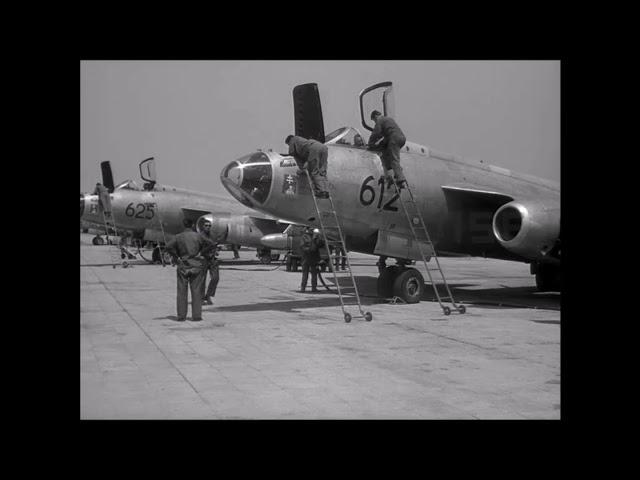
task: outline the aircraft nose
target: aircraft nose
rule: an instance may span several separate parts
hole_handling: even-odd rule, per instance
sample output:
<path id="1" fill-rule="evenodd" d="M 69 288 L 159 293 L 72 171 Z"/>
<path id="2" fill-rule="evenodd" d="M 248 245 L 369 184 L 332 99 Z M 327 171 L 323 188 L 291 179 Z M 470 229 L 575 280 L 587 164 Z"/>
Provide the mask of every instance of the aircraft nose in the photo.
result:
<path id="1" fill-rule="evenodd" d="M 233 161 L 235 162 L 231 162 L 223 172 L 224 177 L 230 182 L 234 184 L 235 186 L 240 187 L 242 183 L 243 177 L 243 170 L 241 164 L 237 161 Z"/>
<path id="2" fill-rule="evenodd" d="M 264 152 L 259 151 L 244 156 L 228 164 L 222 171 L 220 177 L 225 188 L 237 199 L 247 206 L 261 205 L 266 202 L 270 194 L 272 185 L 273 173 L 270 157 Z"/>

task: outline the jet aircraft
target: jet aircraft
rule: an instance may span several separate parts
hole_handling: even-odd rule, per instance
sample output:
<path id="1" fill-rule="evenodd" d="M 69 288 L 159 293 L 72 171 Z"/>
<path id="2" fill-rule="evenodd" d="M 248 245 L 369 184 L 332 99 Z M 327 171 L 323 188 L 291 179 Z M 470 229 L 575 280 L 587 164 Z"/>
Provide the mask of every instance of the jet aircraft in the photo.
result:
<path id="1" fill-rule="evenodd" d="M 199 231 L 204 221 L 208 220 L 212 222 L 211 236 L 220 242 L 255 247 L 262 262 L 267 263 L 272 259 L 270 249 L 261 244 L 260 239 L 267 234 L 282 232 L 288 226 L 269 218 L 256 215 L 231 214 L 239 211 L 237 203 L 232 200 L 214 195 L 188 190 L 156 182 L 154 158 L 148 158 L 139 164 L 142 179 L 146 182 L 142 188 L 133 180 L 127 180 L 114 187 L 110 162 L 101 162 L 104 186 L 110 191 L 112 212 L 117 230 L 131 231 L 133 238 L 163 244 L 183 230 L 183 218 L 193 219 Z M 80 218 L 85 224 L 100 225 L 104 231 L 103 211 L 97 195 L 89 194 L 80 194 Z M 153 261 L 160 261 L 160 248 L 153 250 Z M 101 242 L 94 238 L 94 245 Z"/>
<path id="2" fill-rule="evenodd" d="M 529 263 L 539 290 L 560 290 L 560 183 L 515 172 L 477 160 L 473 161 L 435 150 L 426 145 L 407 141 L 401 152 L 401 163 L 410 187 L 418 203 L 437 254 L 481 256 Z M 411 261 L 421 259 L 419 249 L 414 239 L 394 188 L 385 188 L 380 151 L 366 147 L 357 128 L 345 126 L 325 135 L 317 83 L 297 85 L 293 90 L 295 134 L 325 143 L 329 147 L 327 176 L 333 201 L 340 220 L 348 250 L 396 259 L 398 265 L 383 268 L 378 279 L 378 295 L 385 297 L 395 295 L 410 302 L 418 301 L 424 287 L 423 275 L 416 269 L 409 267 Z M 258 151 L 243 156 L 229 163 L 221 172 L 221 181 L 230 194 L 246 206 L 267 214 L 296 223 L 320 226 L 306 176 L 297 174 L 297 165 L 292 156 L 273 152 Z M 394 117 L 392 82 L 383 82 L 362 90 L 359 95 L 360 114 L 363 127 L 371 132 L 374 127 L 369 114 L 375 109 Z M 274 234 L 265 237 L 262 242 L 275 247 L 282 244 L 286 235 Z M 394 282 L 406 270 L 402 278 L 412 277 L 414 281 Z M 426 244 L 425 251 L 432 252 Z"/>

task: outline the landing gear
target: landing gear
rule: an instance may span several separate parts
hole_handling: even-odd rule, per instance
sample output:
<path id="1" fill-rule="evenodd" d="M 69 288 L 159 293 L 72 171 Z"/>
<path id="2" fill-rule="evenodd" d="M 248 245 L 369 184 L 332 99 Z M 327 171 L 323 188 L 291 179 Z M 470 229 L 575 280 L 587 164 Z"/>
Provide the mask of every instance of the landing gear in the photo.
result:
<path id="1" fill-rule="evenodd" d="M 261 255 L 260 258 L 260 262 L 263 264 L 267 264 L 271 263 L 271 256 L 268 254 L 264 255 Z"/>
<path id="2" fill-rule="evenodd" d="M 543 263 L 538 263 L 536 270 L 536 285 L 539 291 L 561 291 L 561 273 L 560 266 L 558 265 Z"/>
<path id="3" fill-rule="evenodd" d="M 383 269 L 377 281 L 377 295 L 381 298 L 388 298 L 393 296 L 393 283 L 396 277 L 399 272 L 400 267 L 395 265 L 393 266 L 389 266 Z"/>
<path id="4" fill-rule="evenodd" d="M 396 277 L 393 283 L 393 295 L 402 298 L 407 304 L 418 303 L 424 291 L 424 279 L 421 273 L 414 268 L 409 268 L 400 272 Z"/>
<path id="5" fill-rule="evenodd" d="M 293 271 L 292 270 L 292 263 L 293 259 L 292 259 L 291 255 L 287 254 L 285 258 L 285 268 L 287 272 Z"/>
<path id="6" fill-rule="evenodd" d="M 278 261 L 280 257 L 280 254 L 271 254 L 271 261 Z"/>
<path id="7" fill-rule="evenodd" d="M 97 236 L 92 239 L 92 244 L 95 245 L 103 245 L 105 244 L 105 240 L 101 237 L 99 236 Z"/>
<path id="8" fill-rule="evenodd" d="M 379 297 L 384 298 L 395 296 L 399 297 L 407 303 L 418 303 L 424 291 L 424 279 L 421 273 L 415 268 L 407 268 L 402 265 L 387 266 L 378 278 L 377 283 L 377 293 Z"/>
<path id="9" fill-rule="evenodd" d="M 272 257 L 269 249 L 258 249 L 257 251 L 257 255 L 259 259 L 262 264 L 267 264 L 271 263 L 272 259 Z"/>
<path id="10" fill-rule="evenodd" d="M 152 252 L 152 261 L 155 263 L 163 263 L 166 265 L 172 265 L 172 260 L 171 255 L 165 250 L 160 248 L 160 246 L 156 246 Z M 162 254 L 162 259 L 161 257 Z"/>

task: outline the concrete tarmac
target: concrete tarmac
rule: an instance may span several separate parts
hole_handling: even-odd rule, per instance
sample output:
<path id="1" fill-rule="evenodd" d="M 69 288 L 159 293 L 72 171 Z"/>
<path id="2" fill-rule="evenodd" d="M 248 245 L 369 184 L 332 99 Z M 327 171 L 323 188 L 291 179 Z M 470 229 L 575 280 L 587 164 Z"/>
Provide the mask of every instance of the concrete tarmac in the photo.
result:
<path id="1" fill-rule="evenodd" d="M 373 313 L 372 323 L 357 317 L 345 324 L 337 295 L 330 292 L 298 294 L 301 272 L 286 272 L 283 263 L 258 264 L 254 251 L 240 250 L 240 260 L 234 260 L 232 251 L 221 252 L 221 277 L 213 306 L 203 306 L 203 322 L 187 322 L 176 322 L 176 269 L 134 260 L 129 268 L 111 268 L 108 246 L 91 246 L 91 235 L 81 233 L 80 300 L 80 418 L 86 419 L 560 419 L 560 294 L 538 293 L 528 265 L 480 258 L 441 258 L 441 264 L 456 299 L 464 302 L 468 313 L 444 316 L 429 285 L 420 304 L 391 304 L 375 297 L 377 272 L 376 257 L 352 253 L 352 265 L 366 311 Z M 324 274 L 328 286 L 333 284 L 331 273 Z"/>

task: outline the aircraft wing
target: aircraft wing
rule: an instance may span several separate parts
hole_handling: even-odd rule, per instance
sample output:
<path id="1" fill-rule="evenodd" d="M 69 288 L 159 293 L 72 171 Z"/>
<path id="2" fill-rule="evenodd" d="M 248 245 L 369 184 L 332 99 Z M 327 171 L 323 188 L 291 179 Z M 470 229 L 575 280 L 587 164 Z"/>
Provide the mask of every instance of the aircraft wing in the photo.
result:
<path id="1" fill-rule="evenodd" d="M 490 203 L 494 203 L 498 206 L 514 200 L 512 196 L 505 193 L 469 184 L 461 183 L 453 183 L 455 184 L 446 185 L 441 187 L 448 196 L 463 201 Z"/>
<path id="2" fill-rule="evenodd" d="M 189 218 L 190 219 L 194 222 L 203 215 L 204 215 L 212 213 L 210 210 L 206 210 L 193 208 L 182 207 L 181 209 L 183 212 L 185 218 Z"/>

